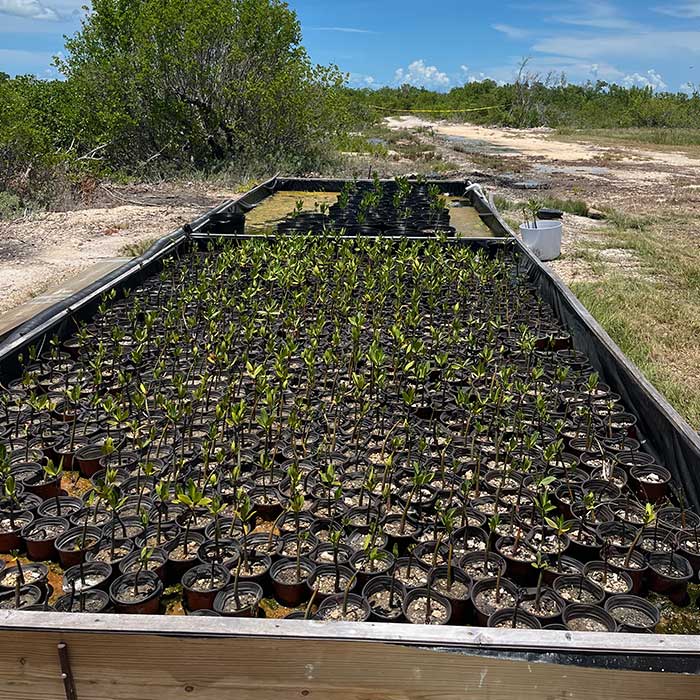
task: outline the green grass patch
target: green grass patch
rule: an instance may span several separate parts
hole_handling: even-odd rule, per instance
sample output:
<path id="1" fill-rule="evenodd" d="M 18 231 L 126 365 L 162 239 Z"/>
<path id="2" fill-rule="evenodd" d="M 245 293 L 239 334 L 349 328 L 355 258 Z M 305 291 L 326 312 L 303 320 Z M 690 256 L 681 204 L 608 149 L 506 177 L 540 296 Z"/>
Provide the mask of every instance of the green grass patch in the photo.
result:
<path id="1" fill-rule="evenodd" d="M 645 376 L 692 425 L 700 427 L 700 393 L 693 387 L 683 382 L 665 361 L 664 357 L 677 357 L 692 340 L 683 330 L 683 326 L 688 320 L 672 294 L 666 293 L 655 283 L 620 273 L 608 276 L 604 281 L 577 282 L 570 285 L 573 292 L 608 333 L 630 360 L 636 364 Z"/>
<path id="2" fill-rule="evenodd" d="M 538 197 L 536 200 L 540 208 L 546 208 L 557 209 L 567 213 L 579 216 L 587 217 L 591 208 L 585 201 L 578 199 L 565 199 L 553 197 Z M 494 202 L 499 211 L 521 211 L 530 206 L 530 202 L 511 200 L 498 195 L 494 197 Z"/>
<path id="3" fill-rule="evenodd" d="M 700 146 L 700 129 L 688 128 L 640 128 L 618 129 L 583 129 L 561 128 L 556 131 L 556 136 L 569 136 L 582 139 L 589 139 L 612 145 L 620 143 L 660 146 Z"/>

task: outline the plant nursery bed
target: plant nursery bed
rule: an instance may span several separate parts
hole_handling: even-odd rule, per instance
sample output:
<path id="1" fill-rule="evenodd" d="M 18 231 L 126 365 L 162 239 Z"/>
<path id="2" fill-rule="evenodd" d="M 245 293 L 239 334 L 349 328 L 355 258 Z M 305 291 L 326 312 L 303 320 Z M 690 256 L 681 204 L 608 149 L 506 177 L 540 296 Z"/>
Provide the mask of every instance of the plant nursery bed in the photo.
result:
<path id="1" fill-rule="evenodd" d="M 210 699 L 229 689 L 245 697 L 319 694 L 323 697 L 435 697 L 465 692 L 476 697 L 631 697 L 697 697 L 700 637 L 655 634 L 661 615 L 652 600 L 690 607 L 700 567 L 700 519 L 697 514 L 697 439 L 548 271 L 521 246 L 484 199 L 472 191 L 468 202 L 495 237 L 460 238 L 451 224 L 449 198 L 463 194 L 466 183 L 397 180 L 356 182 L 276 180 L 257 188 L 165 239 L 144 256 L 19 329 L 0 346 L 0 553 L 0 669 L 21 698 L 27 684 L 46 697 L 104 697 L 110 682 L 119 682 L 123 697 L 144 697 L 145 688 Z M 247 235 L 242 217 L 278 191 L 337 193 L 310 213 L 301 205 L 276 224 L 275 235 Z"/>

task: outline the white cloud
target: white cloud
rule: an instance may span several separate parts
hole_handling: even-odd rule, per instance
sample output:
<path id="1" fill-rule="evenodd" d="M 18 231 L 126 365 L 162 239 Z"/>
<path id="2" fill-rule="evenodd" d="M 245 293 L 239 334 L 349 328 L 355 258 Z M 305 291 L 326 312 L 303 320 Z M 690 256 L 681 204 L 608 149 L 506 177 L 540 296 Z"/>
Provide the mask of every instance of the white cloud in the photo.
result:
<path id="1" fill-rule="evenodd" d="M 362 88 L 367 87 L 375 87 L 377 83 L 375 76 L 358 73 L 350 72 L 348 81 L 350 86 Z"/>
<path id="2" fill-rule="evenodd" d="M 650 87 L 655 90 L 663 90 L 667 88 L 667 85 L 659 74 L 654 69 L 650 69 L 643 75 L 637 72 L 626 76 L 623 79 L 623 84 L 628 87 L 636 86 L 641 87 Z"/>
<path id="3" fill-rule="evenodd" d="M 562 55 L 599 62 L 603 56 L 615 56 L 628 60 L 632 57 L 636 59 L 656 57 L 668 59 L 670 55 L 677 55 L 681 52 L 700 53 L 700 31 L 645 31 L 647 32 L 610 34 L 603 36 L 555 36 L 542 39 L 533 46 L 533 50 L 541 53 Z"/>
<path id="4" fill-rule="evenodd" d="M 342 33 L 365 34 L 376 34 L 377 32 L 370 30 L 360 28 L 348 27 L 308 27 L 307 29 L 311 31 L 336 32 Z"/>
<path id="5" fill-rule="evenodd" d="M 625 30 L 629 31 L 639 30 L 642 25 L 621 16 L 617 8 L 609 2 L 598 0 L 586 0 L 577 2 L 578 13 L 558 15 L 548 18 L 548 22 L 568 25 L 606 30 Z"/>
<path id="6" fill-rule="evenodd" d="M 531 33 L 527 30 L 506 24 L 494 24 L 491 25 L 493 29 L 503 34 L 510 39 L 514 39 L 514 40 L 527 38 Z"/>
<path id="7" fill-rule="evenodd" d="M 60 21 L 60 14 L 53 7 L 49 7 L 39 0 L 0 0 L 0 14 L 4 14 L 19 17 L 31 19 L 54 21 Z"/>
<path id="8" fill-rule="evenodd" d="M 439 89 L 449 87 L 451 81 L 448 75 L 440 70 L 435 66 L 429 66 L 425 64 L 424 60 L 420 59 L 411 63 L 406 69 L 402 68 L 397 69 L 395 73 L 395 82 L 399 84 L 409 84 L 418 87 L 435 88 Z"/>
<path id="9" fill-rule="evenodd" d="M 480 82 L 487 80 L 495 80 L 492 76 L 480 71 L 481 72 L 472 72 L 469 67 L 465 65 L 460 66 L 461 79 L 463 83 L 467 83 Z"/>
<path id="10" fill-rule="evenodd" d="M 666 5 L 653 8 L 656 12 L 674 17 L 683 18 L 700 18 L 700 1 L 694 1 L 690 2 L 684 2 L 679 5 Z"/>

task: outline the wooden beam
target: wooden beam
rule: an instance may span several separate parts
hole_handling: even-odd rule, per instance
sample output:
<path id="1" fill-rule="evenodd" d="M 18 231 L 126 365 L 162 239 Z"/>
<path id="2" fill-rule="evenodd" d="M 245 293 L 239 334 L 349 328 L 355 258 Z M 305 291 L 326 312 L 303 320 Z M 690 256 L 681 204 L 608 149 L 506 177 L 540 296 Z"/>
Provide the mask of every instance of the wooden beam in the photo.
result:
<path id="1" fill-rule="evenodd" d="M 605 670 L 522 661 L 513 661 L 394 645 L 349 641 L 222 638 L 218 640 L 140 635 L 65 633 L 46 631 L 4 631 L 0 637 L 0 697 L 10 700 L 66 700 L 58 654 L 58 643 L 66 643 L 78 700 L 183 700 L 194 697 L 198 700 L 280 700 L 303 698 L 337 700 L 582 700 L 697 700 L 700 695 L 700 678 L 696 676 Z"/>
<path id="2" fill-rule="evenodd" d="M 54 631 L 67 635 L 71 633 L 174 636 L 179 637 L 205 637 L 217 641 L 227 638 L 262 638 L 273 640 L 330 642 L 339 641 L 449 648 L 461 651 L 472 649 L 476 651 L 520 651 L 546 655 L 558 652 L 630 655 L 644 655 L 656 657 L 683 655 L 700 659 L 700 637 L 691 635 L 658 635 L 507 629 L 452 626 L 402 625 L 375 623 L 330 622 L 212 617 L 118 615 L 114 614 L 86 614 L 1 610 L 0 615 L 0 639 L 12 632 L 41 632 Z"/>

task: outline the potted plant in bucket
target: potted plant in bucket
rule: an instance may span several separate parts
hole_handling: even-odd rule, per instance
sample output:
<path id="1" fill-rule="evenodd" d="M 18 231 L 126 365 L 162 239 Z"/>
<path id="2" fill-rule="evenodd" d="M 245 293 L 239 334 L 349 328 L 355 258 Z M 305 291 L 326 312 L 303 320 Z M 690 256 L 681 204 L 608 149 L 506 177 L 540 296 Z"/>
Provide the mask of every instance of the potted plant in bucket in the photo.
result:
<path id="1" fill-rule="evenodd" d="M 556 259 L 561 255 L 562 225 L 562 220 L 548 220 L 542 221 L 538 219 L 537 213 L 542 206 L 537 200 L 530 200 L 523 210 L 525 221 L 519 228 L 520 234 L 524 244 L 542 261 L 548 261 Z"/>

